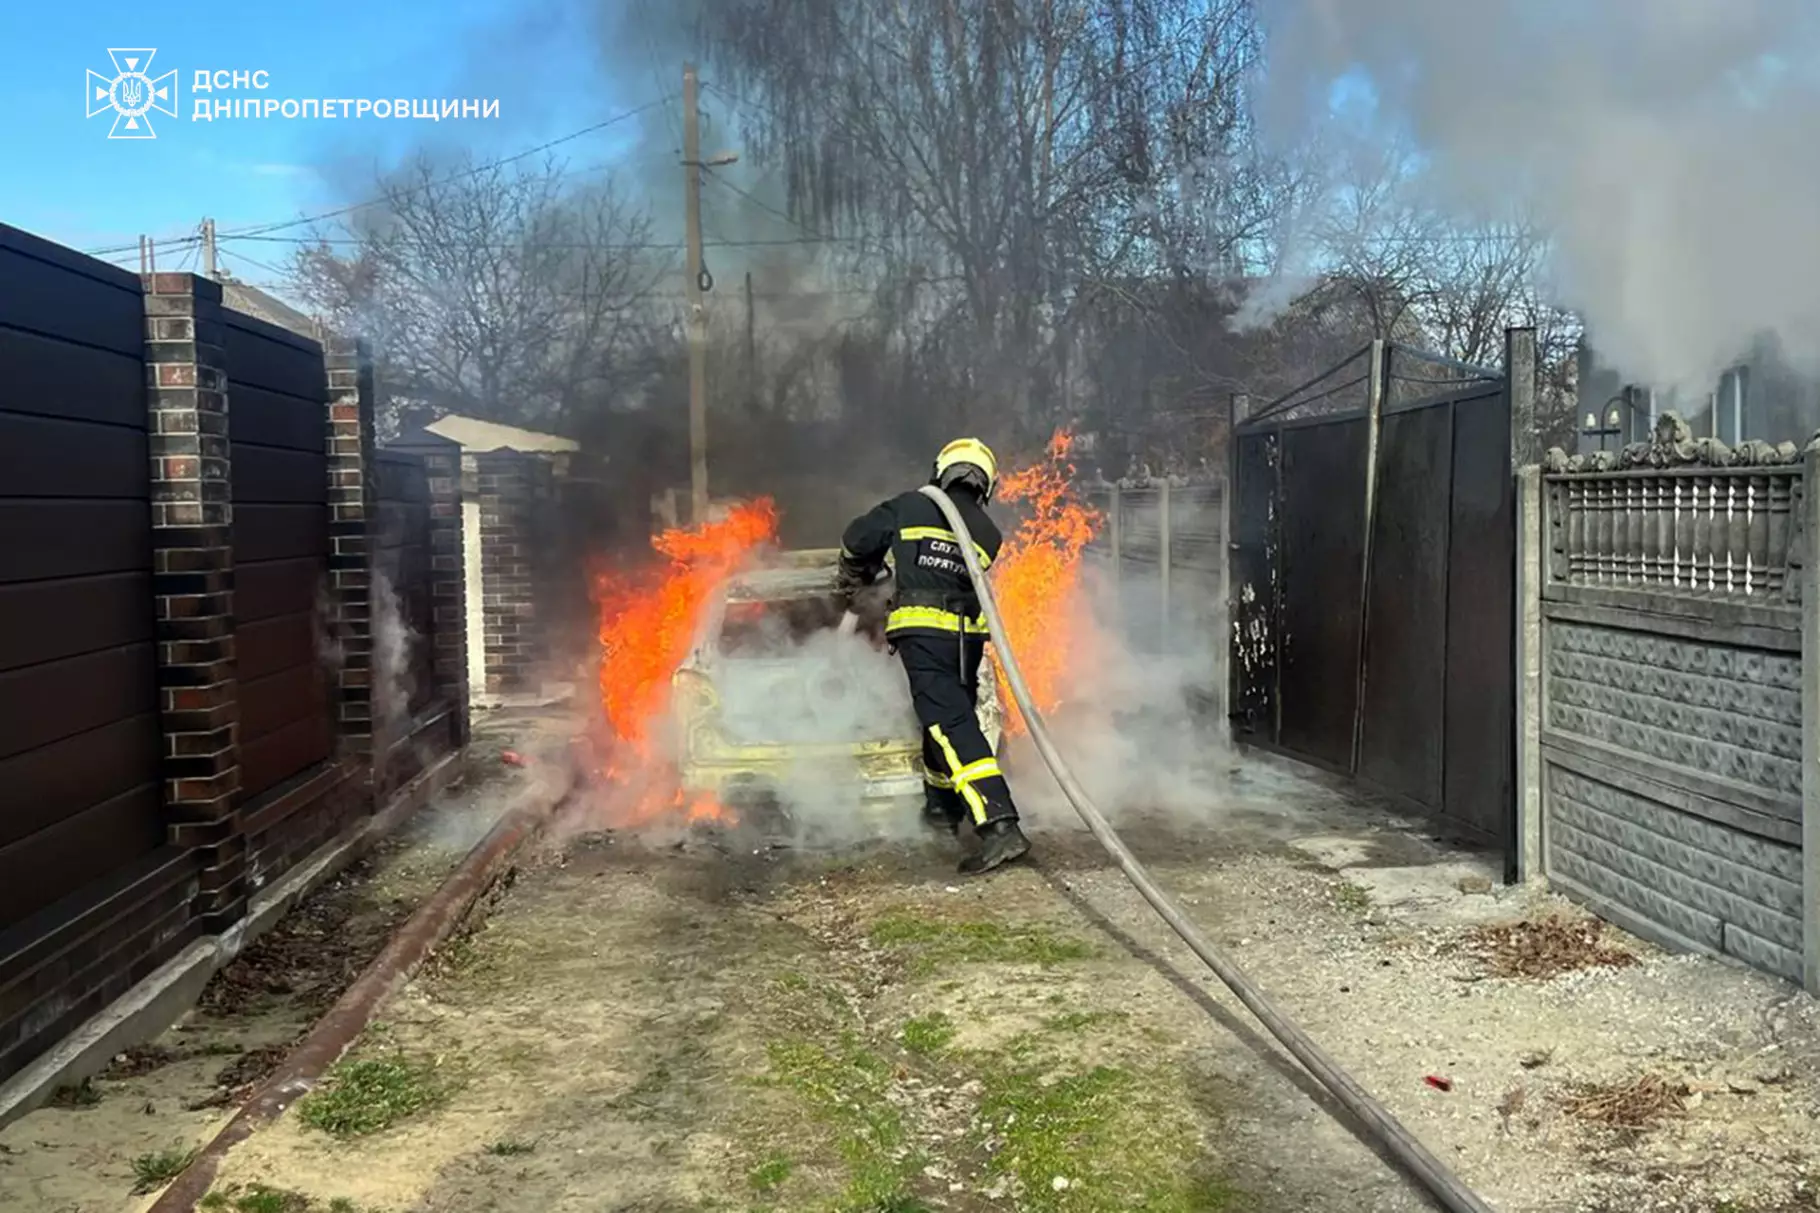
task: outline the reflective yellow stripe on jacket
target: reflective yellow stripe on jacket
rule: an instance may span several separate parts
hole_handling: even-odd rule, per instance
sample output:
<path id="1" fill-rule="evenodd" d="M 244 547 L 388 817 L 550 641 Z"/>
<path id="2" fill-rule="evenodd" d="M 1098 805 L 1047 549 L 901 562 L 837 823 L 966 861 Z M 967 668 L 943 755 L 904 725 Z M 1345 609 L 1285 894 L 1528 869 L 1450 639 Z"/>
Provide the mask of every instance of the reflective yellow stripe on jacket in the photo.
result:
<path id="1" fill-rule="evenodd" d="M 892 610 L 887 617 L 886 630 L 888 634 L 899 630 L 917 628 L 956 633 L 964 631 L 970 634 L 987 635 L 988 628 L 983 615 L 968 619 L 955 612 L 928 606 L 901 606 Z"/>
<path id="2" fill-rule="evenodd" d="M 899 532 L 899 537 L 905 541 L 939 540 L 958 545 L 958 538 L 952 531 L 945 528 L 919 526 L 902 528 Z M 991 559 L 979 544 L 973 543 L 973 549 L 983 570 L 990 567 Z"/>

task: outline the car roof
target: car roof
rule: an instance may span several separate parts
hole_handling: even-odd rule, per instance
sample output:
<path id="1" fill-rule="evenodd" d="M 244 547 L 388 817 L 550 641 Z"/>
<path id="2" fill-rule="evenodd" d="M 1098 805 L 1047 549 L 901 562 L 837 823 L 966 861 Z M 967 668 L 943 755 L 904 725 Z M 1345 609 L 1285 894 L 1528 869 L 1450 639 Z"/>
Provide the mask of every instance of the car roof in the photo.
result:
<path id="1" fill-rule="evenodd" d="M 763 602 L 815 596 L 832 592 L 836 586 L 838 549 L 805 549 L 771 553 L 760 565 L 737 574 L 728 581 L 726 591 L 729 602 Z"/>

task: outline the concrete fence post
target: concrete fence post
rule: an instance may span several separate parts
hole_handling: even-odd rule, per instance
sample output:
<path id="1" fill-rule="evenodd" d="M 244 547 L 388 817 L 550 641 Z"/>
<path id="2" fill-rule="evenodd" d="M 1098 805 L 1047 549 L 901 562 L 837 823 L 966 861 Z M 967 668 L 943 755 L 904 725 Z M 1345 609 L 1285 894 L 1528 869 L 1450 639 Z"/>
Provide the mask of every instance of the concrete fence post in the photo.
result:
<path id="1" fill-rule="evenodd" d="M 1799 595 L 1802 623 L 1802 710 L 1803 732 L 1802 793 L 1803 900 L 1802 905 L 1803 943 L 1803 984 L 1808 993 L 1820 996 L 1820 590 L 1816 586 L 1816 572 L 1820 570 L 1820 452 L 1810 451 L 1804 456 L 1800 508 L 1802 544 Z"/>
<path id="2" fill-rule="evenodd" d="M 1538 368 L 1534 329 L 1513 327 L 1505 331 L 1505 383 L 1509 407 L 1515 565 L 1513 583 L 1512 647 L 1514 707 L 1511 735 L 1515 826 L 1511 841 L 1516 853 L 1506 867 L 1518 882 L 1535 884 L 1545 881 L 1546 802 L 1540 753 L 1543 702 L 1543 633 L 1542 604 L 1546 495 L 1539 465 L 1542 457 L 1537 419 Z"/>
<path id="3" fill-rule="evenodd" d="M 376 511 L 373 365 L 365 341 L 332 333 L 323 342 L 329 396 L 327 427 L 331 552 L 329 557 L 331 626 L 342 653 L 333 690 L 337 721 L 338 757 L 356 767 L 369 803 L 376 790 L 375 764 L 390 739 L 375 736 L 373 625 L 374 544 L 369 529 Z"/>
<path id="4" fill-rule="evenodd" d="M 1517 829 L 1516 879 L 1523 883 L 1539 883 L 1545 879 L 1543 848 L 1544 806 L 1539 736 L 1542 725 L 1542 559 L 1544 495 L 1540 467 L 1529 466 L 1516 473 L 1514 642 L 1515 724 L 1514 731 Z"/>
<path id="5" fill-rule="evenodd" d="M 197 851 L 200 861 L 195 913 L 207 930 L 217 933 L 243 918 L 247 896 L 247 848 L 236 806 L 240 784 L 238 737 L 239 704 L 234 619 L 229 395 L 220 285 L 187 273 L 145 274 L 145 352 L 151 480 L 153 571 L 164 807 L 172 844 Z"/>
<path id="6" fill-rule="evenodd" d="M 1505 330 L 1505 366 L 1510 408 L 1512 463 L 1514 470 L 1540 464 L 1542 455 L 1541 440 L 1537 417 L 1538 375 L 1536 336 L 1534 328 L 1512 328 Z"/>

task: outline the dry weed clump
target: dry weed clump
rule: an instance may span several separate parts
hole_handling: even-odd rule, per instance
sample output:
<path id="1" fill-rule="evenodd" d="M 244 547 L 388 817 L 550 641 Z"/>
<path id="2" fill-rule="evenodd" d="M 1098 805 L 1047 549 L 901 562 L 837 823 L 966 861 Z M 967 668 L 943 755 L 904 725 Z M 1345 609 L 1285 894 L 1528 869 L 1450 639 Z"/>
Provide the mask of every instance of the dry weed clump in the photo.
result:
<path id="1" fill-rule="evenodd" d="M 1622 1131 L 1641 1132 L 1667 1118 L 1682 1115 L 1690 1092 L 1686 1084 L 1651 1073 L 1622 1082 L 1578 1084 L 1562 1097 L 1562 1105 L 1569 1114 L 1583 1121 Z"/>
<path id="2" fill-rule="evenodd" d="M 1595 919 L 1552 915 L 1541 918 L 1475 928 L 1465 945 L 1497 977 L 1547 980 L 1569 972 L 1598 967 L 1616 968 L 1637 964 L 1638 956 L 1607 938 L 1605 925 Z"/>

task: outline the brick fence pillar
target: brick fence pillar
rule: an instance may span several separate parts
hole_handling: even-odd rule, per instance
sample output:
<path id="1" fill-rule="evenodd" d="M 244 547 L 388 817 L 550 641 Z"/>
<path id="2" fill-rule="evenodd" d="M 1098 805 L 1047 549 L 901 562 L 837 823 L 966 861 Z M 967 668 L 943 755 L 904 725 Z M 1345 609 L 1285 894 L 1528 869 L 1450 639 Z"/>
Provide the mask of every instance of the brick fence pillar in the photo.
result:
<path id="1" fill-rule="evenodd" d="M 220 285 L 186 273 L 144 275 L 151 478 L 153 566 L 165 810 L 173 844 L 196 850 L 201 860 L 196 913 L 209 931 L 220 931 L 243 917 L 246 900 L 246 842 L 235 806 L 239 787 L 237 670 L 234 634 L 228 391 Z"/>
<path id="2" fill-rule="evenodd" d="M 549 461 L 537 455 L 505 450 L 475 455 L 480 519 L 485 694 L 500 697 L 539 693 L 547 655 L 544 621 L 540 614 L 538 568 L 541 514 L 548 508 L 554 478 Z"/>
<path id="3" fill-rule="evenodd" d="M 368 530 L 377 503 L 374 460 L 373 368 L 368 346 L 363 340 L 331 333 L 323 339 L 329 398 L 327 424 L 331 551 L 329 558 L 331 629 L 342 652 L 333 693 L 337 718 L 337 759 L 356 768 L 356 777 L 370 790 L 373 784 L 376 741 L 373 696 L 371 591 L 373 576 L 373 549 Z"/>

